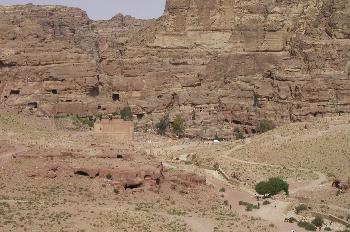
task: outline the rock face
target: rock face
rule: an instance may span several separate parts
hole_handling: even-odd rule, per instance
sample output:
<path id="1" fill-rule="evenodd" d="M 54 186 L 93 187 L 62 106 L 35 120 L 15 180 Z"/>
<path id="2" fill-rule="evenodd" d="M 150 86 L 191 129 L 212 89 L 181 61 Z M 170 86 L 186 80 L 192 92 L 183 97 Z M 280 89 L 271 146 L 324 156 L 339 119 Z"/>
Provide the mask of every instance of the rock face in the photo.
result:
<path id="1" fill-rule="evenodd" d="M 138 20 L 131 17 L 118 15 L 108 21 L 91 21 L 82 10 L 72 8 L 28 5 L 24 6 L 0 7 L 0 94 L 2 104 L 24 110 L 31 110 L 36 114 L 52 115 L 73 114 L 88 115 L 117 112 L 128 104 L 141 124 L 153 125 L 166 113 L 172 118 L 180 113 L 188 124 L 187 135 L 210 138 L 217 134 L 223 137 L 232 137 L 235 126 L 247 132 L 254 132 L 254 127 L 261 119 L 269 119 L 279 124 L 350 112 L 350 0 L 305 0 L 299 1 L 261 0 L 168 0 L 164 14 L 159 20 Z"/>

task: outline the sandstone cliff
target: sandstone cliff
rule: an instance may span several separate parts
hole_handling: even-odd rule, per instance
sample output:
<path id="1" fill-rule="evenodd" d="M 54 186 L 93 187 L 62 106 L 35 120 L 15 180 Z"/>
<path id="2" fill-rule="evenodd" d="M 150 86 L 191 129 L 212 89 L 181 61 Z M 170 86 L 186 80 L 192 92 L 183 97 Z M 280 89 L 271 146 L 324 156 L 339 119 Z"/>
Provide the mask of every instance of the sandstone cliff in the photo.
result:
<path id="1" fill-rule="evenodd" d="M 258 121 L 265 118 L 272 120 L 279 124 L 350 112 L 350 0 L 262 0 L 168 0 L 164 14 L 159 20 L 140 20 L 119 15 L 108 21 L 91 21 L 82 10 L 72 8 L 30 5 L 9 7 L 0 7 L 0 94 L 2 104 L 24 110 L 31 110 L 35 113 L 51 115 L 76 114 L 87 115 L 116 112 L 126 105 L 130 105 L 141 124 L 151 125 L 165 114 L 175 115 L 181 113 L 188 123 L 187 135 L 211 137 L 217 133 L 224 137 L 232 137 L 235 126 L 250 133 Z"/>

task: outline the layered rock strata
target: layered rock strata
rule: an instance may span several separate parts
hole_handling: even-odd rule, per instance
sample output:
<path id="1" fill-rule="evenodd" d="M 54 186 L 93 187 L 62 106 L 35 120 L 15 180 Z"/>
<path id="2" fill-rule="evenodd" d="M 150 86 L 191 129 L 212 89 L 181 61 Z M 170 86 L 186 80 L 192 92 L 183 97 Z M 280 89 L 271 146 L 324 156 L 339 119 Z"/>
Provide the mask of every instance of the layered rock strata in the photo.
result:
<path id="1" fill-rule="evenodd" d="M 30 110 L 39 115 L 61 115 L 70 114 L 91 115 L 118 112 L 124 106 L 129 105 L 140 124 L 152 126 L 166 113 L 172 118 L 180 113 L 188 125 L 186 135 L 210 138 L 217 134 L 223 137 L 232 137 L 234 128 L 238 127 L 247 132 L 252 132 L 258 121 L 268 119 L 278 124 L 350 112 L 350 0 L 304 0 L 300 1 L 260 0 L 168 0 L 164 14 L 159 20 L 138 20 L 131 17 L 119 15 L 107 21 L 91 21 L 83 11 L 73 8 L 31 5 L 7 7 L 0 7 L 0 95 L 2 104 L 24 110 Z"/>

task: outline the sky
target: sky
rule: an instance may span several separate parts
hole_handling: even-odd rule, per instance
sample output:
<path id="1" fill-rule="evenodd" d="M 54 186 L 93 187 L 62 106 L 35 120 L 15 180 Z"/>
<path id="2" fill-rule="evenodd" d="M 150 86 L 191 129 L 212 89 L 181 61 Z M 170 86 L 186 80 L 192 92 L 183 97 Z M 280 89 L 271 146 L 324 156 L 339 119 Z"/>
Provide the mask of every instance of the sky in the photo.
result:
<path id="1" fill-rule="evenodd" d="M 95 20 L 102 19 L 109 19 L 116 15 L 116 14 L 121 13 L 125 15 L 130 15 L 142 19 L 158 18 L 162 15 L 165 8 L 165 0 L 0 0 L 0 5 L 5 5 L 24 4 L 31 3 L 39 5 L 41 4 L 48 5 L 63 5 L 67 6 L 78 7 L 86 11 L 90 18 Z"/>

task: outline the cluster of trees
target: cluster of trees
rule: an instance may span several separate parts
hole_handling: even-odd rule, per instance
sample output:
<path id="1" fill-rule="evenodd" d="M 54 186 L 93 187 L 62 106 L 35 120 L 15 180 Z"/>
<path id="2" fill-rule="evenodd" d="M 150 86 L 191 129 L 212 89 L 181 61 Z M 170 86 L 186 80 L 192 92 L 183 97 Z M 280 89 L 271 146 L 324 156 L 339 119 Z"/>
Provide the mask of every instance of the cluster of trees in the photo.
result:
<path id="1" fill-rule="evenodd" d="M 168 114 L 162 118 L 160 120 L 156 125 L 157 132 L 161 135 L 165 135 L 168 130 L 171 129 L 172 133 L 173 133 L 178 136 L 182 136 L 184 133 L 186 128 L 186 124 L 184 119 L 180 116 L 182 115 L 177 115 L 173 121 L 174 122 L 170 122 Z"/>

